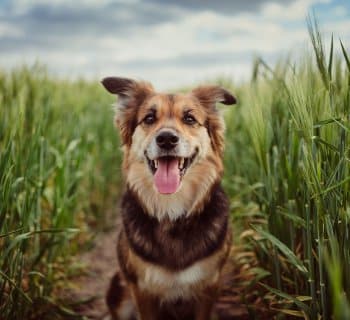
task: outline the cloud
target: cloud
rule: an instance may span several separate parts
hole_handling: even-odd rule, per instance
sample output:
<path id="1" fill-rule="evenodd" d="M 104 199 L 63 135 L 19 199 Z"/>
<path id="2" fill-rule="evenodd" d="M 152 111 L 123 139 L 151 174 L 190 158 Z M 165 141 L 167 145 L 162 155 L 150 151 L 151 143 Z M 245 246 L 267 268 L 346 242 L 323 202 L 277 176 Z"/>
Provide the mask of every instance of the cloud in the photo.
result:
<path id="1" fill-rule="evenodd" d="M 205 68 L 209 66 L 216 66 L 224 64 L 229 64 L 233 61 L 238 60 L 242 62 L 250 62 L 253 54 L 247 55 L 243 53 L 238 52 L 234 52 L 230 51 L 211 52 L 195 53 L 188 53 L 160 59 L 148 58 L 141 58 L 128 60 L 124 62 L 120 63 L 120 65 L 129 69 L 137 69 L 145 67 L 150 68 L 165 68 L 168 66 L 175 66 L 179 68 L 190 68 L 195 70 Z"/>
<path id="2" fill-rule="evenodd" d="M 21 29 L 17 27 L 12 24 L 5 22 L 0 22 L 0 38 L 4 37 L 17 38 L 23 35 L 23 31 Z"/>
<path id="3" fill-rule="evenodd" d="M 163 88 L 187 84 L 197 80 L 223 74 L 238 79 L 249 77 L 252 56 L 261 55 L 270 62 L 276 61 L 279 54 L 285 54 L 292 48 L 303 48 L 308 37 L 305 18 L 309 9 L 317 2 L 330 0 L 267 0 L 237 1 L 181 0 L 177 1 L 163 0 L 83 0 L 76 2 L 69 0 L 8 0 L 0 5 L 0 61 L 5 61 L 1 66 L 8 67 L 23 62 L 41 61 L 47 64 L 52 72 L 64 76 L 76 76 L 101 77 L 107 75 L 120 75 L 148 79 Z M 332 22 L 335 29 L 348 34 L 348 23 L 339 20 Z M 331 14 L 340 13 L 339 8 Z"/>
<path id="4" fill-rule="evenodd" d="M 78 5 L 74 6 L 65 3 L 58 5 L 50 3 L 40 3 L 29 6 L 16 7 L 14 4 L 7 9 L 10 14 L 3 11 L 0 14 L 1 19 L 6 25 L 11 27 L 16 26 L 17 29 L 22 31 L 22 36 L 11 42 L 9 38 L 5 36 L 5 44 L 11 48 L 5 46 L 5 50 L 10 49 L 16 45 L 21 46 L 28 46 L 49 45 L 53 47 L 64 45 L 66 40 L 71 38 L 83 40 L 86 37 L 90 38 L 108 35 L 115 35 L 118 37 L 126 37 L 144 26 L 150 26 L 167 21 L 171 21 L 177 15 L 176 12 L 161 12 L 157 11 L 154 5 L 150 4 L 139 5 L 131 2 L 129 3 L 107 3 L 102 6 L 96 6 L 88 5 L 84 6 Z M 74 46 L 75 41 L 69 44 Z"/>
<path id="5" fill-rule="evenodd" d="M 226 15 L 235 15 L 246 12 L 259 12 L 264 5 L 269 2 L 282 3 L 283 5 L 287 5 L 295 0 L 256 0 L 242 1 L 222 0 L 218 1 L 206 0 L 179 0 L 175 1 L 169 0 L 151 0 L 151 1 L 160 5 L 166 5 L 174 7 L 177 7 L 193 11 L 211 11 Z"/>

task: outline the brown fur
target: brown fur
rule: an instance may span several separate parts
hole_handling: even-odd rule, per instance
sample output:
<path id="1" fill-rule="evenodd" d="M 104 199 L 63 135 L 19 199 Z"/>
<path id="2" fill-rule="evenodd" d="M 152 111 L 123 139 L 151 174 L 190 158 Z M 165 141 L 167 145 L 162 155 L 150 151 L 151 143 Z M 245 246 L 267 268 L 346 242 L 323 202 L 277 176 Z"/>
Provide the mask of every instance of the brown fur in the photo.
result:
<path id="1" fill-rule="evenodd" d="M 114 319 L 135 319 L 136 313 L 131 311 L 129 302 L 133 300 L 139 319 L 191 319 L 202 320 L 209 319 L 212 307 L 219 289 L 219 277 L 230 248 L 231 237 L 228 222 L 229 203 L 220 185 L 223 168 L 222 161 L 224 142 L 224 124 L 215 103 L 234 104 L 236 99 L 227 91 L 217 86 L 208 86 L 198 87 L 188 94 L 164 94 L 156 93 L 150 84 L 123 78 L 111 78 L 103 79 L 103 84 L 108 91 L 119 96 L 119 102 L 116 112 L 116 125 L 120 130 L 124 152 L 123 167 L 127 188 L 122 201 L 122 212 L 123 228 L 118 238 L 117 251 L 121 272 L 113 278 L 107 296 L 107 303 Z M 184 173 L 179 189 L 174 194 L 161 194 L 155 189 L 152 171 L 146 162 L 154 160 L 159 151 L 154 138 L 165 128 L 177 133 L 180 138 L 179 145 L 169 155 L 175 157 L 194 159 Z M 152 114 L 155 120 L 149 124 L 145 119 Z M 192 123 L 185 122 L 188 115 L 196 120 Z"/>

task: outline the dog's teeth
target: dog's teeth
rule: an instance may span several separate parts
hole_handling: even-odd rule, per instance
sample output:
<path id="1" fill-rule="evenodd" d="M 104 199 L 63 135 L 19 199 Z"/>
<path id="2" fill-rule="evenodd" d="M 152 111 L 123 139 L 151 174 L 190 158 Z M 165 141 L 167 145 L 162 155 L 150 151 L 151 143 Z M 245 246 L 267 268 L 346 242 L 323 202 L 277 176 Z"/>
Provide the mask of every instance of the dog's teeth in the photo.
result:
<path id="1" fill-rule="evenodd" d="M 183 169 L 184 163 L 184 158 L 180 158 L 179 161 L 179 168 L 182 169 Z"/>
<path id="2" fill-rule="evenodd" d="M 158 166 L 158 160 L 154 160 L 154 166 L 157 170 Z"/>

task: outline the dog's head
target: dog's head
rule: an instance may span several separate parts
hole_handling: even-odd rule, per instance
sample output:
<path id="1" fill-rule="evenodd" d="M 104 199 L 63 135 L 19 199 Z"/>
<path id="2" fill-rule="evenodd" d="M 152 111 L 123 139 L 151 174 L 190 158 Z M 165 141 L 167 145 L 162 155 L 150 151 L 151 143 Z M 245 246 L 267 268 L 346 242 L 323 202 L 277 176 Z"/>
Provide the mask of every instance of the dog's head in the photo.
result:
<path id="1" fill-rule="evenodd" d="M 109 77 L 102 81 L 105 88 L 110 92 L 118 95 L 118 103 L 116 109 L 116 125 L 120 130 L 122 142 L 124 149 L 124 168 L 128 186 L 135 191 L 145 200 L 147 209 L 151 210 L 147 204 L 151 201 L 155 202 L 152 210 L 157 207 L 157 203 L 165 202 L 170 205 L 171 200 L 192 198 L 192 205 L 196 202 L 197 194 L 203 198 L 210 187 L 214 183 L 221 177 L 224 133 L 224 124 L 221 116 L 216 107 L 216 103 L 220 102 L 229 106 L 236 102 L 234 96 L 226 90 L 217 86 L 205 86 L 199 87 L 186 94 L 164 94 L 155 92 L 150 84 L 123 78 Z M 180 211 L 189 209 L 184 206 Z"/>

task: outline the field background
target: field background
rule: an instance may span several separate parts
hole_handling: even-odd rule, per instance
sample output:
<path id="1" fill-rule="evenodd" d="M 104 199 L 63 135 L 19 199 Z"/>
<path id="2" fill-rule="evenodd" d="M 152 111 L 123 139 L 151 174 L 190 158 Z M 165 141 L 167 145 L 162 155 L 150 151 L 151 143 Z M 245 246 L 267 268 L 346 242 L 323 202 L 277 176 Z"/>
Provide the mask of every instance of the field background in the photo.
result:
<path id="1" fill-rule="evenodd" d="M 234 84 L 225 78 L 215 81 L 234 92 L 239 101 L 237 106 L 224 109 L 227 127 L 224 186 L 231 199 L 232 222 L 235 230 L 235 255 L 230 263 L 241 266 L 241 280 L 245 287 L 240 298 L 252 319 L 259 319 L 259 309 L 274 310 L 276 319 L 293 318 L 318 319 L 350 319 L 350 270 L 349 229 L 350 209 L 349 143 L 350 115 L 350 61 L 342 42 L 330 40 L 326 52 L 314 22 L 309 21 L 310 37 L 314 50 L 296 62 L 291 59 L 281 59 L 276 66 L 269 66 L 261 59 L 256 59 L 251 81 L 244 84 Z M 119 142 L 112 120 L 111 98 L 97 81 L 62 81 L 49 75 L 40 64 L 0 73 L 0 319 L 56 319 L 79 318 L 70 305 L 56 294 L 60 288 L 68 286 L 73 276 L 84 271 L 85 266 L 78 263 L 77 254 L 94 246 L 94 237 L 108 228 L 117 211 L 117 202 L 121 187 L 120 158 Z"/>

